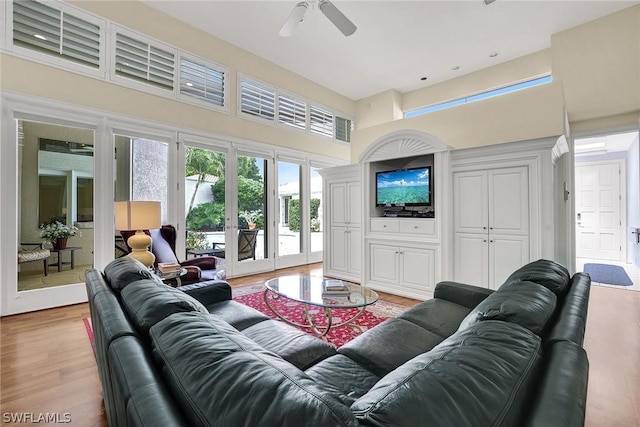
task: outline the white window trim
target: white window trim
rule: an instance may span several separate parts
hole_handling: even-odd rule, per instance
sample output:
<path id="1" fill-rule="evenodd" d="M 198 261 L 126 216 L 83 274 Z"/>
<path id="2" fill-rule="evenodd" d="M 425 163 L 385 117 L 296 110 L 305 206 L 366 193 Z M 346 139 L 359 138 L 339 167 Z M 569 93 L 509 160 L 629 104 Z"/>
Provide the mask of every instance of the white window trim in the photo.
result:
<path id="1" fill-rule="evenodd" d="M 336 129 L 335 117 L 338 116 L 345 119 L 350 120 L 353 126 L 355 119 L 349 115 L 291 92 L 269 84 L 246 74 L 239 72 L 237 74 L 237 92 L 236 96 L 237 104 L 237 117 L 263 124 L 285 129 L 296 132 L 302 132 L 308 135 L 323 138 L 342 145 L 350 146 L 350 142 L 340 140 L 335 137 Z M 241 97 L 241 81 L 246 81 L 251 83 L 274 91 L 276 101 L 274 119 L 271 120 L 247 114 L 242 112 Z M 279 122 L 279 95 L 285 96 L 306 104 L 306 126 L 304 130 Z M 332 114 L 334 118 L 333 123 L 333 131 L 331 136 L 318 133 L 311 131 L 310 126 L 310 107 L 313 107 L 324 110 Z"/>
<path id="2" fill-rule="evenodd" d="M 178 50 L 172 47 L 138 32 L 126 28 L 116 24 L 112 24 L 110 28 L 110 50 L 109 54 L 110 72 L 110 77 L 111 81 L 118 83 L 124 86 L 161 96 L 177 99 L 176 76 L 177 66 Z M 146 83 L 122 76 L 116 75 L 116 63 L 115 59 L 116 51 L 116 39 L 118 33 L 139 41 L 144 42 L 171 53 L 174 55 L 174 63 L 173 86 L 172 90 L 164 89 L 157 87 L 150 83 Z"/>
<path id="3" fill-rule="evenodd" d="M 236 99 L 237 109 L 237 115 L 238 117 L 253 121 L 264 125 L 269 124 L 273 126 L 277 126 L 278 110 L 278 88 L 251 77 L 242 73 L 238 72 L 236 85 L 237 89 Z M 266 118 L 245 113 L 242 110 L 242 101 L 241 84 L 244 80 L 255 85 L 274 91 L 275 95 L 275 99 L 274 118 L 270 120 Z"/>
<path id="4" fill-rule="evenodd" d="M 13 1 L 3 1 L 5 7 L 0 7 L 0 17 L 5 24 L 5 30 L 4 39 L 2 45 L 3 50 L 25 58 L 66 70 L 73 71 L 83 74 L 104 79 L 106 74 L 108 52 L 106 36 L 108 23 L 105 19 L 89 13 L 68 4 L 56 1 L 41 2 L 51 7 L 73 15 L 92 23 L 100 27 L 100 36 L 99 67 L 95 68 L 53 55 L 18 46 L 13 44 Z"/>
<path id="5" fill-rule="evenodd" d="M 176 66 L 176 91 L 178 99 L 186 103 L 210 109 L 229 114 L 229 81 L 230 71 L 229 67 L 224 66 L 189 53 L 185 52 L 179 50 Z M 224 74 L 224 85 L 223 90 L 224 102 L 222 107 L 196 98 L 180 94 L 181 62 L 183 58 L 188 60 L 210 68 L 216 69 Z"/>

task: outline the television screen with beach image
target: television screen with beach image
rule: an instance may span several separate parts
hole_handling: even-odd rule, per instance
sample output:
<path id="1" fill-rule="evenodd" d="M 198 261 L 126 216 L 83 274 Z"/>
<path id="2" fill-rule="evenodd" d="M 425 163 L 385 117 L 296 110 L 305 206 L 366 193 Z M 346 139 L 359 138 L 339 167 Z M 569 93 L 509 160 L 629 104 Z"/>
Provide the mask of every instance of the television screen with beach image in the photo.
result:
<path id="1" fill-rule="evenodd" d="M 376 204 L 379 206 L 431 206 L 431 194 L 430 167 L 421 167 L 419 168 L 406 169 L 383 172 L 376 173 Z"/>

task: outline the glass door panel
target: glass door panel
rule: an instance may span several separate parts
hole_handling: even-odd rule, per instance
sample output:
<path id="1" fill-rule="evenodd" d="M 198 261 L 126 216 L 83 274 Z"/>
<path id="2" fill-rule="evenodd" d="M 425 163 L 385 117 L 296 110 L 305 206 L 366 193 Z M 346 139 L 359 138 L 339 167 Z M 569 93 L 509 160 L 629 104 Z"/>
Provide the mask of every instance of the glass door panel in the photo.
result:
<path id="1" fill-rule="evenodd" d="M 186 247 L 188 257 L 206 253 L 197 251 L 213 251 L 207 254 L 217 256 L 223 260 L 218 265 L 224 265 L 226 253 L 225 216 L 226 212 L 225 203 L 225 181 L 226 153 L 186 145 L 185 152 L 185 199 Z"/>
<path id="2" fill-rule="evenodd" d="M 37 122 L 18 120 L 18 178 L 19 200 L 17 220 L 18 224 L 18 267 L 17 292 L 40 290 L 66 285 L 83 283 L 85 270 L 93 267 L 94 239 L 93 227 L 94 221 L 93 179 L 94 161 L 93 153 L 94 132 L 90 130 Z"/>
<path id="3" fill-rule="evenodd" d="M 234 170 L 227 172 L 227 178 L 235 182 L 235 187 L 228 198 L 226 203 L 233 203 L 233 208 L 227 211 L 228 248 L 226 262 L 232 264 L 231 275 L 243 275 L 273 270 L 275 264 L 274 260 L 273 227 L 273 196 L 269 196 L 273 191 L 273 159 L 261 154 L 236 151 Z"/>
<path id="4" fill-rule="evenodd" d="M 168 224 L 167 188 L 168 190 L 168 144 L 164 142 L 124 135 L 114 135 L 115 153 L 115 168 L 114 191 L 115 201 L 131 201 L 135 200 L 150 201 L 160 201 L 162 208 L 162 224 Z M 129 254 L 129 250 L 120 233 L 117 229 L 114 238 L 114 258 Z"/>
<path id="5" fill-rule="evenodd" d="M 310 198 L 308 206 L 310 222 L 310 248 L 311 254 L 318 253 L 320 254 L 319 258 L 311 260 L 309 261 L 319 261 L 322 259 L 323 243 L 323 222 L 322 211 L 323 207 L 322 200 L 322 196 L 323 184 L 321 175 L 319 173 L 319 168 L 314 167 L 310 167 Z"/>
<path id="6" fill-rule="evenodd" d="M 278 175 L 277 196 L 278 216 L 277 220 L 278 252 L 279 257 L 289 256 L 302 253 L 301 227 L 304 221 L 302 208 L 305 204 L 301 202 L 301 173 L 302 167 L 300 164 L 283 161 L 278 161 Z"/>

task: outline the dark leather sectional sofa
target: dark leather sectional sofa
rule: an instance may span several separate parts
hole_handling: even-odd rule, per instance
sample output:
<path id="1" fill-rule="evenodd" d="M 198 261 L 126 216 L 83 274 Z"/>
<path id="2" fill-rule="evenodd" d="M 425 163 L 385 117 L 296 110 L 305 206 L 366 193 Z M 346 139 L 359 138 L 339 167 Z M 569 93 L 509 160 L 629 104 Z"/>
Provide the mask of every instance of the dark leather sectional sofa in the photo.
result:
<path id="1" fill-rule="evenodd" d="M 337 350 L 325 342 L 231 300 L 231 290 L 227 282 L 215 281 L 172 288 L 157 281 L 134 260 L 122 257 L 108 265 L 104 272 L 88 270 L 87 283 L 98 365 L 108 419 L 111 426 L 471 426 L 579 426 L 584 424 L 588 363 L 583 344 L 590 284 L 590 276 L 580 273 L 570 277 L 564 266 L 541 259 L 514 272 L 498 291 L 452 282 L 439 282 L 433 299 L 425 301 L 369 330 Z"/>

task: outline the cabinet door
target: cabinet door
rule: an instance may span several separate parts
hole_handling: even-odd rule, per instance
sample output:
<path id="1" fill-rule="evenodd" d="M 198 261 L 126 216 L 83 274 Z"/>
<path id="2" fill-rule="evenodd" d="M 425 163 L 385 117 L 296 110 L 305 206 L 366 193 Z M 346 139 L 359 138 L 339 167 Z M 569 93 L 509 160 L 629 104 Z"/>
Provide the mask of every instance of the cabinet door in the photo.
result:
<path id="1" fill-rule="evenodd" d="M 347 272 L 349 267 L 348 265 L 349 255 L 349 245 L 347 229 L 346 227 L 340 227 L 332 226 L 330 232 L 331 244 L 329 250 L 329 264 L 327 271 Z"/>
<path id="2" fill-rule="evenodd" d="M 487 231 L 488 223 L 488 206 L 487 175 L 487 171 L 473 171 L 469 172 L 457 172 L 453 174 L 453 186 L 454 232 L 467 233 L 481 233 Z"/>
<path id="3" fill-rule="evenodd" d="M 488 174 L 489 194 L 489 224 L 490 234 L 509 234 L 523 236 L 529 235 L 529 208 L 528 169 L 524 167 L 491 170 Z"/>
<path id="4" fill-rule="evenodd" d="M 454 280 L 460 282 L 484 287 L 488 287 L 489 271 L 488 236 L 480 234 L 468 234 L 456 233 L 454 237 Z"/>
<path id="5" fill-rule="evenodd" d="M 393 246 L 377 244 L 370 244 L 370 272 L 372 281 L 387 283 L 396 285 L 399 283 L 398 268 L 399 251 L 397 247 Z"/>
<path id="6" fill-rule="evenodd" d="M 348 182 L 346 192 L 347 198 L 346 202 L 347 208 L 347 223 L 351 226 L 360 226 L 361 223 L 362 209 L 361 197 L 362 198 L 361 186 L 359 182 Z"/>
<path id="7" fill-rule="evenodd" d="M 349 228 L 346 234 L 348 242 L 348 253 L 346 254 L 349 272 L 358 275 L 362 272 L 362 236 L 360 228 Z"/>
<path id="8" fill-rule="evenodd" d="M 500 235 L 491 235 L 489 242 L 489 260 L 490 264 L 489 269 L 489 288 L 496 289 L 500 287 L 511 273 L 529 262 L 529 238 L 524 236 Z"/>
<path id="9" fill-rule="evenodd" d="M 346 225 L 348 220 L 347 205 L 346 206 L 347 196 L 347 188 L 346 183 L 342 182 L 338 183 L 329 183 L 329 198 L 330 216 L 329 220 L 331 225 Z"/>
<path id="10" fill-rule="evenodd" d="M 426 290 L 432 292 L 435 286 L 435 250 L 421 249 L 401 247 L 400 249 L 401 267 L 400 271 L 401 275 L 400 279 L 403 285 L 423 291 Z"/>

